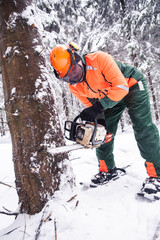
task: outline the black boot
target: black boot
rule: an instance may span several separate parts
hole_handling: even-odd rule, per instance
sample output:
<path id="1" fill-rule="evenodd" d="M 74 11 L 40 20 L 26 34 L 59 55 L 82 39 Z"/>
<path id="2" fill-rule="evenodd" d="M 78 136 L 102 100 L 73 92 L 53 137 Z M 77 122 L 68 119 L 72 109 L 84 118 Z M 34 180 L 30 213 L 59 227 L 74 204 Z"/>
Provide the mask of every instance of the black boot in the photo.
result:
<path id="1" fill-rule="evenodd" d="M 141 191 L 146 193 L 149 194 L 157 194 L 159 191 L 159 197 L 160 195 L 160 178 L 149 177 L 151 178 L 147 178 L 143 184 L 142 187 Z"/>
<path id="2" fill-rule="evenodd" d="M 108 172 L 100 172 L 94 176 L 91 180 L 91 182 L 95 184 L 96 185 L 103 185 L 107 183 L 111 180 L 113 179 L 114 180 L 118 178 L 118 175 L 117 168 L 115 168 L 113 169 Z"/>
<path id="3" fill-rule="evenodd" d="M 151 201 L 160 200 L 160 178 L 150 177 L 148 179 L 147 177 L 144 183 L 143 183 L 141 191 L 138 194 L 137 192 L 137 196 L 143 199 L 145 199 L 149 201 Z"/>

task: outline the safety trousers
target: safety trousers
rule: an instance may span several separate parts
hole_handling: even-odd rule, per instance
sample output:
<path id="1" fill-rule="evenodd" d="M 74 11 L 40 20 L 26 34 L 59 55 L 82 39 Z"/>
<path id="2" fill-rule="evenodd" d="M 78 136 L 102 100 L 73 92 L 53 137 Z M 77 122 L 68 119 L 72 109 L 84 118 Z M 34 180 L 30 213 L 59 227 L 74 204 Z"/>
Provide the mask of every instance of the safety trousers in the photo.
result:
<path id="1" fill-rule="evenodd" d="M 123 112 L 127 106 L 128 111 L 132 124 L 136 141 L 141 155 L 145 160 L 145 164 L 147 172 L 150 177 L 160 177 L 160 142 L 158 129 L 152 121 L 150 106 L 149 96 L 146 83 L 145 78 L 142 78 L 140 82 L 135 85 L 131 87 L 129 93 L 116 105 L 113 108 L 105 110 L 105 118 L 107 131 L 112 135 L 112 139 L 96 149 L 96 154 L 99 161 L 99 170 L 107 172 L 115 167 L 114 154 L 113 156 L 114 143 L 114 139 L 117 129 L 118 123 Z"/>

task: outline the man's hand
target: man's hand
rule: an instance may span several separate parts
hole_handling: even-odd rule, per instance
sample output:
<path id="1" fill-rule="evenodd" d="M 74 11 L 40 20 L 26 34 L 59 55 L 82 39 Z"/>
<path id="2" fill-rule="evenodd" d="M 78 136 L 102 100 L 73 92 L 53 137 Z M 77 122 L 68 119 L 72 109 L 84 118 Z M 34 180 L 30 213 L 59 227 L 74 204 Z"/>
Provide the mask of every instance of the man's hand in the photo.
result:
<path id="1" fill-rule="evenodd" d="M 80 114 L 80 118 L 83 120 L 94 122 L 98 117 L 104 110 L 103 106 L 102 105 L 98 100 L 96 103 L 95 103 L 90 107 L 84 109 Z"/>

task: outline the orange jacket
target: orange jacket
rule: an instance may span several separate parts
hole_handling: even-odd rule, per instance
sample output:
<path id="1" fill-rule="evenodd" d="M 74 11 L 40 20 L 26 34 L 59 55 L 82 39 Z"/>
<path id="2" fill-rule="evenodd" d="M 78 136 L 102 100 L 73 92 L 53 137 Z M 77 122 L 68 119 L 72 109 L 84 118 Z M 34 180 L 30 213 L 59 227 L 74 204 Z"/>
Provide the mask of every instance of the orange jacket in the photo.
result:
<path id="1" fill-rule="evenodd" d="M 92 105 L 94 99 L 99 100 L 105 109 L 107 108 L 111 108 L 124 98 L 127 94 L 131 86 L 137 83 L 137 80 L 131 82 L 129 78 L 125 78 L 112 56 L 104 52 L 98 51 L 93 53 L 88 54 L 85 56 L 86 66 L 86 77 L 85 81 L 73 85 L 69 84 L 69 88 L 72 93 L 87 107 Z"/>

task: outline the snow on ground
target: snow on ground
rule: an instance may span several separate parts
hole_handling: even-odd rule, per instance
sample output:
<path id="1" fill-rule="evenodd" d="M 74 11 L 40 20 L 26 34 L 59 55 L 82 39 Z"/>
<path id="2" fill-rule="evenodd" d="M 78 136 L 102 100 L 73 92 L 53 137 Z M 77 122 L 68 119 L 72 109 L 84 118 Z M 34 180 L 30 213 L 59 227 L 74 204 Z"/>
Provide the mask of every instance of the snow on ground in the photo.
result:
<path id="1" fill-rule="evenodd" d="M 84 190 L 78 183 L 82 181 L 89 181 L 93 174 L 98 172 L 97 162 L 94 150 L 77 150 L 70 153 L 70 159 L 77 181 L 77 186 L 72 192 L 68 190 L 61 192 L 57 192 L 53 199 L 48 202 L 41 213 L 31 216 L 24 214 L 19 215 L 15 221 L 10 217 L 0 215 L 0 240 L 19 240 L 23 239 L 30 240 L 36 239 L 41 240 L 91 240 L 154 240 L 160 240 L 160 238 L 156 238 L 155 233 L 160 221 L 160 201 L 152 203 L 142 201 L 138 201 L 135 197 L 135 193 L 141 188 L 142 183 L 147 175 L 144 166 L 144 161 L 140 156 L 138 149 L 136 145 L 132 131 L 128 131 L 124 134 L 119 133 L 116 138 L 115 145 L 115 159 L 118 167 L 122 167 L 129 164 L 132 166 L 126 169 L 128 174 L 116 181 L 104 186 L 100 186 L 95 189 Z M 0 180 L 14 186 L 14 180 L 13 167 L 11 159 L 11 144 L 0 142 L 1 159 Z M 9 188 L 0 184 L 0 210 L 4 210 L 2 206 L 14 212 L 18 206 L 16 192 L 13 188 Z"/>
<path id="2" fill-rule="evenodd" d="M 12 160 L 12 147 L 10 137 L 9 135 L 1 137 L 0 138 L 0 186 L 0 211 L 5 211 L 3 207 L 11 211 L 15 211 L 18 206 L 17 205 L 18 200 L 15 187 L 14 181 L 15 177 L 14 172 Z M 11 217 L 5 216 L 7 215 L 1 215 L 0 213 L 0 229 L 1 229 L 7 226 L 13 222 L 14 218 L 13 216 Z M 12 187 L 9 187 L 8 186 L 1 184 L 3 183 L 7 184 Z"/>

